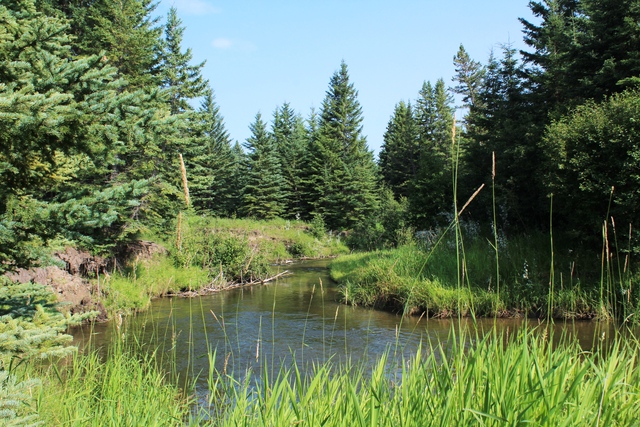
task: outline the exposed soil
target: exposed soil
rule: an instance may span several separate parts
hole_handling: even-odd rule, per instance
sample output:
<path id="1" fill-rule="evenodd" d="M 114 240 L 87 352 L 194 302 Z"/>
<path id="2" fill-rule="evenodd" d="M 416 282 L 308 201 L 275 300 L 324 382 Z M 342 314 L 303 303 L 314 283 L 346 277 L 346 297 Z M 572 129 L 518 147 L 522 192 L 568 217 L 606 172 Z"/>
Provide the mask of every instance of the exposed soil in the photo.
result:
<path id="1" fill-rule="evenodd" d="M 72 247 L 67 247 L 64 251 L 55 253 L 54 257 L 64 262 L 65 267 L 51 266 L 17 270 L 6 274 L 11 280 L 23 283 L 33 282 L 50 287 L 61 303 L 60 309 L 74 314 L 95 311 L 100 313 L 95 321 L 107 321 L 107 311 L 100 301 L 99 292 L 99 284 L 101 279 L 127 260 L 135 258 L 142 259 L 147 259 L 158 253 L 166 253 L 166 249 L 152 242 L 144 241 L 138 241 L 129 244 L 121 250 L 118 257 L 109 259 L 98 257 Z"/>

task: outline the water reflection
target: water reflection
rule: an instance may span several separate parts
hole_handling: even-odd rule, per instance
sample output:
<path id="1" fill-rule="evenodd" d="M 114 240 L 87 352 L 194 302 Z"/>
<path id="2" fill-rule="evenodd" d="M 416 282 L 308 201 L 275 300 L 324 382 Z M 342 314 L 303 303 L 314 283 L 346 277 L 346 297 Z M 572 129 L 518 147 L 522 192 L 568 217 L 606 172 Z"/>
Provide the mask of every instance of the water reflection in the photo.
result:
<path id="1" fill-rule="evenodd" d="M 118 333 L 110 323 L 74 330 L 77 345 L 83 345 L 91 336 L 92 344 L 106 349 L 114 339 L 120 339 L 124 329 L 146 345 L 150 351 L 158 351 L 163 359 L 176 362 L 173 368 L 184 378 L 196 378 L 196 389 L 203 394 L 207 393 L 206 381 L 209 369 L 208 352 L 217 351 L 216 369 L 243 374 L 249 367 L 257 376 L 266 368 L 278 371 L 279 367 L 295 360 L 301 367 L 331 359 L 337 361 L 349 360 L 353 363 L 372 363 L 388 350 L 392 355 L 411 357 L 421 343 L 440 343 L 446 348 L 452 332 L 460 326 L 474 326 L 473 319 L 431 319 L 401 316 L 390 313 L 342 305 L 336 302 L 336 287 L 329 279 L 325 261 L 308 261 L 286 266 L 293 274 L 268 285 L 227 291 L 212 295 L 195 298 L 165 298 L 154 301 L 149 311 L 129 318 Z M 604 336 L 605 340 L 613 335 L 613 325 L 594 322 L 567 322 L 554 325 L 556 339 L 564 332 L 575 336 L 586 349 Z M 514 333 L 526 323 L 520 319 L 483 319 L 477 321 L 478 331 L 488 331 L 495 327 L 506 336 Z M 535 322 L 528 321 L 528 327 Z"/>

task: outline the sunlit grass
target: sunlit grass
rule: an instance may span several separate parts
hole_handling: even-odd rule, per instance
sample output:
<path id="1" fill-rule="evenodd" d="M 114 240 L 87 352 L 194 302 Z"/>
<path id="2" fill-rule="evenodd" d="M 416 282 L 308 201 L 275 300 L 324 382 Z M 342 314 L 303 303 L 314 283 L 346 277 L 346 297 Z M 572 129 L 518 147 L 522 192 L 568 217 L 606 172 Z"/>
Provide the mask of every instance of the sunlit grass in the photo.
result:
<path id="1" fill-rule="evenodd" d="M 188 419 L 192 401 L 178 388 L 170 383 L 165 374 L 158 365 L 158 358 L 155 353 L 147 354 L 134 346 L 117 343 L 112 344 L 106 357 L 102 357 L 97 349 L 74 355 L 70 361 L 45 368 L 34 368 L 39 374 L 43 385 L 36 397 L 40 421 L 49 426 L 183 426 Z"/>
<path id="2" fill-rule="evenodd" d="M 471 311 L 478 316 L 532 316 L 576 319 L 595 318 L 614 318 L 614 309 L 626 312 L 627 320 L 632 321 L 638 308 L 638 292 L 632 286 L 635 277 L 630 265 L 624 272 L 612 272 L 601 278 L 597 254 L 576 253 L 565 249 L 555 251 L 553 270 L 547 235 L 513 237 L 509 240 L 504 239 L 500 248 L 500 266 L 496 269 L 495 254 L 489 241 L 479 236 L 473 236 L 465 239 L 459 268 L 453 238 L 444 239 L 434 246 L 411 245 L 390 250 L 341 256 L 330 264 L 331 277 L 341 284 L 344 301 L 349 303 L 415 313 L 425 312 L 432 316 L 470 315 Z M 550 271 L 554 272 L 555 284 L 550 293 Z M 624 300 L 615 294 L 626 291 Z"/>
<path id="3" fill-rule="evenodd" d="M 555 348 L 545 330 L 523 329 L 516 337 L 499 336 L 495 331 L 482 337 L 467 331 L 451 338 L 448 346 L 441 343 L 426 343 L 411 360 L 405 360 L 399 369 L 389 369 L 394 366 L 387 357 L 382 357 L 371 369 L 328 363 L 314 367 L 311 372 L 304 372 L 297 366 L 280 370 L 275 378 L 254 381 L 250 376 L 241 384 L 236 384 L 229 378 L 228 392 L 232 394 L 233 405 L 216 426 L 279 426 L 290 425 L 313 426 L 503 426 L 508 425 L 567 426 L 624 426 L 635 425 L 640 408 L 640 370 L 638 366 L 639 345 L 637 339 L 617 337 L 609 348 L 597 348 L 592 352 L 584 352 L 575 341 L 564 339 Z"/>

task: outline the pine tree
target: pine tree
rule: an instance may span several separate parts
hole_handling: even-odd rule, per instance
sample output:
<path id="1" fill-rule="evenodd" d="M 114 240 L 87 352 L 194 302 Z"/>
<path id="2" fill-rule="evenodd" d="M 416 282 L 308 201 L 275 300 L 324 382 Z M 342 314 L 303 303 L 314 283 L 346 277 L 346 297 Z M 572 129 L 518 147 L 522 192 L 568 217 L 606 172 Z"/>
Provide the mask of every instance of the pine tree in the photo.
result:
<path id="1" fill-rule="evenodd" d="M 408 193 L 409 212 L 413 225 L 417 227 L 426 227 L 437 223 L 437 215 L 449 211 L 452 203 L 451 178 L 452 146 L 453 100 L 446 87 L 443 80 L 439 79 L 434 87 L 430 82 L 425 82 L 420 90 L 415 114 L 417 126 L 417 166 L 415 178 L 411 182 Z"/>
<path id="2" fill-rule="evenodd" d="M 212 90 L 209 89 L 203 99 L 198 114 L 199 118 L 196 143 L 187 148 L 185 152 L 185 161 L 189 174 L 189 187 L 194 207 L 198 210 L 220 216 L 230 215 L 233 211 L 230 192 L 229 174 L 233 161 L 231 150 L 231 140 L 226 129 Z"/>
<path id="3" fill-rule="evenodd" d="M 468 108 L 475 105 L 478 101 L 478 94 L 481 88 L 484 74 L 484 69 L 480 63 L 471 59 L 461 43 L 457 53 L 453 60 L 455 68 L 455 75 L 452 80 L 458 83 L 453 89 L 453 92 L 463 96 L 463 106 Z"/>
<path id="4" fill-rule="evenodd" d="M 176 8 L 172 7 L 168 13 L 167 20 L 164 30 L 165 37 L 162 51 L 161 78 L 161 83 L 168 93 L 171 114 L 175 115 L 194 110 L 188 102 L 205 94 L 209 83 L 202 77 L 201 72 L 205 62 L 195 65 L 191 65 L 193 55 L 191 49 L 182 52 L 182 41 L 184 30 L 182 22 L 178 17 Z"/>
<path id="5" fill-rule="evenodd" d="M 350 83 L 346 64 L 342 62 L 340 69 L 332 77 L 322 107 L 317 138 L 311 141 L 310 154 L 310 168 L 317 197 L 313 202 L 315 212 L 323 216 L 327 225 L 333 229 L 348 229 L 369 216 L 375 209 L 377 203 L 376 190 L 376 169 L 372 154 L 367 147 L 365 138 L 361 134 L 362 111 L 354 85 Z"/>
<path id="6" fill-rule="evenodd" d="M 395 108 L 384 135 L 384 141 L 379 156 L 380 171 L 384 183 L 392 190 L 396 200 L 408 197 L 412 183 L 417 178 L 420 154 L 418 140 L 418 129 L 411 104 L 401 101 Z"/>
<path id="7" fill-rule="evenodd" d="M 285 207 L 285 195 L 283 191 L 285 183 L 281 173 L 281 167 L 274 141 L 268 131 L 260 113 L 257 113 L 255 122 L 250 125 L 252 134 L 246 141 L 245 147 L 248 151 L 247 166 L 247 174 L 243 191 L 243 211 L 247 216 L 262 219 L 270 219 L 282 215 Z"/>
<path id="8" fill-rule="evenodd" d="M 130 114 L 132 100 L 122 89 L 124 83 L 116 79 L 116 69 L 105 64 L 99 56 L 75 58 L 72 53 L 66 20 L 38 13 L 32 1 L 4 2 L 0 9 L 0 56 L 4 59 L 0 64 L 0 112 L 4 118 L 0 123 L 0 179 L 4 184 L 0 190 L 0 271 L 26 265 L 38 256 L 38 251 L 47 239 L 59 233 L 89 245 L 99 245 L 103 248 L 113 247 L 120 240 L 137 231 L 130 216 L 144 190 L 145 182 L 133 181 L 120 185 L 109 181 L 108 165 L 112 164 L 117 147 L 121 144 L 125 129 L 138 133 L 141 129 L 135 114 Z"/>
<path id="9" fill-rule="evenodd" d="M 278 154 L 285 183 L 283 190 L 285 197 L 285 208 L 283 216 L 290 219 L 300 218 L 305 215 L 304 200 L 304 188 L 303 184 L 304 172 L 308 142 L 303 119 L 293 111 L 287 102 L 282 107 L 275 109 L 272 130 L 272 134 Z"/>

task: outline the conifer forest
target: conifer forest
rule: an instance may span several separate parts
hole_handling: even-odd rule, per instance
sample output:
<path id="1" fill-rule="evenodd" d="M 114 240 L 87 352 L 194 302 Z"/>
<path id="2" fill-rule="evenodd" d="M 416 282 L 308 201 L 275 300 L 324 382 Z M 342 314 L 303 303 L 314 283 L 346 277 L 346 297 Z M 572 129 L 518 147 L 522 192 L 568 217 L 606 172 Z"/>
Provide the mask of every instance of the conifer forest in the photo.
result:
<path id="1" fill-rule="evenodd" d="M 288 102 L 267 113 L 255 112 L 248 139 L 239 142 L 229 132 L 215 95 L 216 83 L 203 78 L 204 62 L 197 64 L 183 38 L 185 28 L 175 8 L 158 17 L 154 0 L 0 0 L 0 425 L 88 425 L 45 398 L 49 392 L 80 401 L 82 379 L 101 374 L 98 352 L 82 356 L 71 345 L 68 327 L 97 320 L 114 320 L 148 309 L 151 298 L 261 283 L 274 277 L 273 263 L 305 258 L 332 258 L 329 268 L 342 304 L 437 318 L 488 318 L 594 319 L 632 326 L 640 321 L 640 293 L 638 272 L 640 209 L 640 0 L 544 0 L 528 2 L 534 20 L 520 19 L 526 49 L 518 50 L 511 43 L 498 44 L 487 58 L 472 58 L 462 44 L 451 54 L 454 80 L 424 81 L 411 100 L 398 100 L 387 125 L 379 155 L 374 155 L 362 130 L 363 111 L 346 57 L 327 78 L 326 92 L 317 109 L 296 112 Z M 271 392 L 251 398 L 252 386 L 240 390 L 213 380 L 230 412 L 195 419 L 188 387 L 167 380 L 154 356 L 141 356 L 124 344 L 114 356 L 122 379 L 140 375 L 140 386 L 161 409 L 143 407 L 141 413 L 158 415 L 159 420 L 116 421 L 99 425 L 232 425 L 294 425 L 303 417 L 272 418 L 249 415 L 289 398 L 286 391 L 267 402 Z M 584 409 L 585 425 L 626 425 L 638 411 L 638 348 L 615 349 L 630 360 L 618 384 L 635 382 L 634 390 L 611 394 L 611 402 L 600 400 L 600 412 Z M 394 404 L 385 418 L 374 411 L 374 382 L 387 377 L 366 369 L 350 385 L 357 407 L 335 405 L 351 425 L 395 425 L 412 411 Z M 88 289 L 83 308 L 65 308 L 49 285 L 18 277 L 55 267 L 65 270 L 65 280 L 79 280 Z M 491 405 L 421 420 L 414 425 L 521 425 Z M 512 347 L 498 349 L 490 338 L 480 344 L 476 352 L 502 352 L 513 360 L 518 349 L 554 353 L 536 338 L 524 336 Z M 548 408 L 529 416 L 541 425 L 582 425 L 553 416 L 572 413 L 566 408 L 557 413 Z M 293 387 L 299 395 L 289 405 L 297 408 L 315 388 L 314 376 Z M 332 394 L 333 381 L 351 381 L 352 375 L 344 371 L 323 379 L 322 393 Z M 586 364 L 566 376 L 598 382 Z M 458 381 L 455 374 L 471 363 L 458 358 L 451 377 L 434 387 Z M 583 361 L 564 346 L 559 365 Z M 404 401 L 390 384 L 380 389 L 389 401 Z M 33 360 L 74 360 L 54 369 Z M 594 402 L 606 393 L 593 384 L 594 398 L 580 397 L 575 401 Z M 73 272 L 72 252 L 85 254 L 85 262 Z M 289 384 L 298 367 L 272 380 Z M 415 361 L 417 372 L 437 360 Z M 309 414 L 305 425 L 325 425 Z M 408 388 L 414 371 L 402 373 Z M 637 402 L 613 400 L 633 394 Z M 106 387 L 96 401 L 109 401 Z M 98 410 L 84 408 L 85 421 Z M 582 387 L 566 386 L 567 397 Z M 140 247 L 155 253 L 142 257 Z M 621 408 L 614 416 L 606 410 Z"/>

